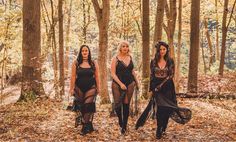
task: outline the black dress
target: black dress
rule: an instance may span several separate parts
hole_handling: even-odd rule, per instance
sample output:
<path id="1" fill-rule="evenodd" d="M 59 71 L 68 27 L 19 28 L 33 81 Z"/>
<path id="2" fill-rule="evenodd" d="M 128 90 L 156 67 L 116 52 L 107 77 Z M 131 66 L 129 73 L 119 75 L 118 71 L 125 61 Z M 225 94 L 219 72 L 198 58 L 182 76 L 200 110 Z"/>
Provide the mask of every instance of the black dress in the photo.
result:
<path id="1" fill-rule="evenodd" d="M 126 87 L 128 87 L 134 80 L 135 82 L 133 74 L 132 73 L 134 66 L 133 62 L 131 57 L 130 57 L 131 59 L 129 64 L 127 66 L 123 61 L 119 60 L 116 56 L 117 60 L 116 71 L 116 74 L 117 76 L 120 81 L 125 84 Z M 113 81 L 116 83 L 114 79 Z"/>
<path id="2" fill-rule="evenodd" d="M 174 73 L 175 69 L 174 63 L 172 59 L 168 59 L 165 68 L 163 69 L 162 70 L 154 60 L 152 60 L 150 66 L 151 70 L 150 89 L 152 92 L 154 96 L 156 105 L 157 105 L 157 111 L 159 108 L 160 112 L 163 109 L 167 114 L 168 115 L 163 117 L 171 117 L 175 122 L 183 124 L 187 123 L 191 118 L 191 110 L 187 108 L 182 108 L 178 106 L 176 98 L 175 86 L 173 80 Z M 158 89 L 154 89 L 158 88 L 158 86 L 162 86 Z M 158 115 L 157 113 L 157 117 L 159 117 Z M 164 123 L 168 123 L 168 119 L 167 122 Z M 164 118 L 167 119 L 169 118 Z M 163 124 L 166 125 L 168 124 Z"/>
<path id="3" fill-rule="evenodd" d="M 131 56 L 130 59 L 130 63 L 127 65 L 116 57 L 117 61 L 116 68 L 116 74 L 119 80 L 126 86 L 127 90 L 122 90 L 119 84 L 113 79 L 112 86 L 112 92 L 115 104 L 115 110 L 118 117 L 119 122 L 119 126 L 123 129 L 121 129 L 121 133 L 124 134 L 126 130 L 128 121 L 129 113 L 130 102 L 132 95 L 134 91 L 135 83 L 134 84 L 135 80 L 134 77 L 132 73 L 134 67 L 133 62 Z M 128 100 L 128 102 L 124 102 L 126 96 Z"/>
<path id="4" fill-rule="evenodd" d="M 93 125 L 92 123 L 94 114 L 96 111 L 96 102 L 95 104 L 97 92 L 96 85 L 95 74 L 95 70 L 97 70 L 92 66 L 89 68 L 84 68 L 79 66 L 77 62 L 76 67 L 76 79 L 75 83 L 74 94 L 73 111 L 77 112 L 77 115 L 75 120 L 75 124 L 76 128 L 79 124 L 82 124 L 82 127 L 81 134 L 84 135 L 87 133 L 91 132 L 94 130 Z"/>
<path id="5" fill-rule="evenodd" d="M 157 109 L 156 115 L 159 126 L 161 125 L 165 132 L 165 130 L 167 126 L 169 117 L 173 120 L 178 123 L 183 124 L 187 123 L 191 118 L 192 113 L 190 109 L 186 108 L 182 108 L 178 106 L 176 98 L 175 86 L 173 81 L 174 71 L 174 63 L 172 59 L 168 59 L 166 65 L 162 70 L 159 66 L 156 61 L 152 60 L 150 66 L 151 71 L 150 82 L 150 91 L 152 91 L 153 95 L 148 105 L 138 120 L 136 124 L 136 129 L 138 129 L 138 127 L 143 126 L 148 117 L 151 113 L 151 108 L 155 108 L 156 105 Z"/>
<path id="6" fill-rule="evenodd" d="M 152 91 L 156 101 L 157 106 L 164 106 L 172 108 L 176 108 L 177 106 L 176 96 L 174 83 L 172 77 L 173 77 L 174 69 L 174 65 L 172 61 L 167 62 L 165 67 L 162 69 L 153 61 L 151 61 L 151 72 L 150 87 L 150 91 Z M 154 89 L 161 85 L 161 87 L 157 90 Z M 171 79 L 167 79 L 167 77 L 171 77 L 170 78 Z M 160 84 L 164 83 L 163 84 L 163 85 Z"/>

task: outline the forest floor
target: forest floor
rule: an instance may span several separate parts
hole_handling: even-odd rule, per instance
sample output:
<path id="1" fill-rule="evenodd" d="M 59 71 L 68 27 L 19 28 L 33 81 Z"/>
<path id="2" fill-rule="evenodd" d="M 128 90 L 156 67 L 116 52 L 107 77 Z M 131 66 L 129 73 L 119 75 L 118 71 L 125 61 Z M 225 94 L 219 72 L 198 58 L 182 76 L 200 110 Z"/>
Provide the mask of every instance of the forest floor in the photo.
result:
<path id="1" fill-rule="evenodd" d="M 130 117 L 128 124 L 128 133 L 125 135 L 121 135 L 119 130 L 117 117 L 110 117 L 109 109 L 111 105 L 97 105 L 97 112 L 94 117 L 94 126 L 96 130 L 92 133 L 85 136 L 79 134 L 81 126 L 74 128 L 74 112 L 68 111 L 65 104 L 49 99 L 43 99 L 41 98 L 32 103 L 18 103 L 6 105 L 0 107 L 0 141 L 156 141 L 155 137 L 156 121 L 150 118 L 143 127 L 138 130 L 133 129 L 138 116 Z M 217 100 L 195 99 L 183 99 L 179 98 L 178 101 L 180 106 L 189 107 L 192 111 L 192 118 L 189 123 L 182 125 L 178 124 L 171 120 L 166 134 L 161 141 L 236 141 L 236 100 Z M 145 108 L 147 101 L 143 101 L 140 105 L 141 109 Z"/>
<path id="2" fill-rule="evenodd" d="M 79 134 L 81 126 L 74 128 L 74 122 L 75 116 L 74 112 L 66 110 L 67 105 L 66 101 L 60 102 L 53 99 L 39 98 L 35 101 L 30 103 L 23 103 L 16 102 L 19 97 L 19 87 L 13 86 L 9 90 L 5 89 L 5 95 L 0 96 L 2 101 L 0 107 L 0 141 L 155 141 L 156 121 L 150 118 L 145 125 L 137 130 L 135 130 L 134 126 L 139 115 L 129 118 L 128 127 L 128 131 L 125 135 L 121 135 L 118 125 L 118 121 L 116 117 L 110 117 L 111 104 L 97 105 L 97 111 L 94 116 L 94 126 L 96 130 L 92 133 L 85 136 Z M 170 121 L 167 133 L 160 141 L 230 141 L 236 141 L 236 99 L 203 99 L 197 98 L 193 99 L 182 98 L 178 98 L 178 106 L 190 108 L 192 111 L 192 119 L 185 125 L 178 124 L 171 120 Z M 219 80 L 216 76 L 215 80 L 208 82 L 213 77 L 202 77 L 203 80 L 209 83 L 205 83 L 201 80 L 202 90 L 203 90 L 211 86 L 212 92 L 216 89 L 230 87 L 231 92 L 235 92 L 235 83 L 230 84 L 235 76 L 228 79 L 223 79 Z M 139 107 L 140 113 L 146 106 L 148 101 L 139 100 Z M 52 90 L 50 85 L 45 85 L 49 88 L 46 90 Z M 186 79 L 183 79 L 182 86 L 184 86 Z M 51 92 L 47 92 L 49 95 Z M 214 83 L 216 84 L 209 84 L 210 83 Z"/>

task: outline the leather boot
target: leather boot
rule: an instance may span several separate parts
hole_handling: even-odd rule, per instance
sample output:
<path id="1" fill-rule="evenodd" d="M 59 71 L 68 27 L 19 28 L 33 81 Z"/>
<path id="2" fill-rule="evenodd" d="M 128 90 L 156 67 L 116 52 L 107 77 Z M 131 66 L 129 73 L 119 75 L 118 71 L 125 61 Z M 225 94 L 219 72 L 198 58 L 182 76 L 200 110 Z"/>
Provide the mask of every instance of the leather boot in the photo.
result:
<path id="1" fill-rule="evenodd" d="M 117 107 L 115 110 L 118 118 L 120 128 L 122 128 L 123 123 L 121 111 L 121 107 Z"/>
<path id="2" fill-rule="evenodd" d="M 129 104 L 123 104 L 123 118 L 124 116 L 123 123 L 121 133 L 121 134 L 125 134 L 126 130 L 127 130 L 127 126 L 129 114 Z"/>
<path id="3" fill-rule="evenodd" d="M 156 139 L 161 139 L 162 135 L 162 132 L 161 127 L 158 127 L 156 131 Z"/>
<path id="4" fill-rule="evenodd" d="M 89 133 L 90 131 L 89 124 L 88 123 L 84 123 L 81 130 L 80 135 L 84 136 L 85 135 Z"/>

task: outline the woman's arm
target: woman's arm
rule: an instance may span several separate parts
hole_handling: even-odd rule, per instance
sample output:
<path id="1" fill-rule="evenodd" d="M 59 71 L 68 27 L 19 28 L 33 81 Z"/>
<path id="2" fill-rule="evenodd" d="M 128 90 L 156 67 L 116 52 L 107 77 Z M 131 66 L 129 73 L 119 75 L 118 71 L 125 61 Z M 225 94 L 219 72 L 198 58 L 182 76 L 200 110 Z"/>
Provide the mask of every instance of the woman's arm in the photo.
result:
<path id="1" fill-rule="evenodd" d="M 72 96 L 74 92 L 74 91 L 76 76 L 76 62 L 75 60 L 72 64 L 71 71 L 71 75 L 70 86 L 70 90 L 69 91 Z"/>
<path id="2" fill-rule="evenodd" d="M 126 90 L 127 89 L 125 85 L 120 81 L 116 74 L 116 67 L 117 59 L 115 58 L 112 59 L 111 68 L 111 75 L 113 79 L 114 79 L 116 83 L 118 83 L 121 88 L 121 89 Z"/>
<path id="3" fill-rule="evenodd" d="M 97 88 L 97 92 L 98 94 L 100 90 L 100 86 L 99 73 L 99 68 L 97 62 L 93 63 L 95 64 L 95 77 Z"/>

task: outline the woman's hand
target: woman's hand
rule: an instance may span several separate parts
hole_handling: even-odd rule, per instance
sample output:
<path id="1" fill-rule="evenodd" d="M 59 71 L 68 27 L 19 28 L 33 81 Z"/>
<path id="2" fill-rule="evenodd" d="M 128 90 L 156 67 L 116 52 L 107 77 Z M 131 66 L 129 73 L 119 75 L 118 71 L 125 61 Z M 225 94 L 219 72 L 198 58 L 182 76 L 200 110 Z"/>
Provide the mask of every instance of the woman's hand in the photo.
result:
<path id="1" fill-rule="evenodd" d="M 161 85 L 159 85 L 154 89 L 157 93 L 161 88 Z"/>
<path id="2" fill-rule="evenodd" d="M 127 87 L 122 83 L 120 86 L 122 90 L 127 90 Z"/>

